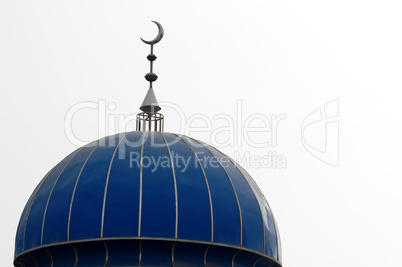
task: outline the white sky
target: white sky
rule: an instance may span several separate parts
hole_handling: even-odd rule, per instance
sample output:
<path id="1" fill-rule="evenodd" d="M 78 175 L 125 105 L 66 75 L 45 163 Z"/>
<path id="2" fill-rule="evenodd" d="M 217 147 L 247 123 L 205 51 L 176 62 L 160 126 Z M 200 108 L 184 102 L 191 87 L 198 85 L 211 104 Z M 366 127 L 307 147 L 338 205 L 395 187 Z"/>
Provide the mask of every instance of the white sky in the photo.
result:
<path id="1" fill-rule="evenodd" d="M 64 118 L 71 107 L 82 101 L 116 103 L 116 110 L 108 111 L 109 117 L 136 113 L 148 89 L 144 76 L 147 72 L 149 47 L 138 38 L 152 39 L 157 31 L 151 20 L 158 20 L 165 28 L 165 38 L 155 46 L 155 71 L 159 77 L 154 88 L 159 101 L 176 103 L 188 117 L 201 113 L 212 119 L 213 130 L 222 125 L 222 120 L 214 120 L 212 116 L 224 113 L 235 119 L 237 100 L 241 99 L 244 119 L 253 114 L 274 115 L 286 114 L 286 118 L 278 122 L 276 147 L 255 148 L 236 135 L 234 145 L 218 148 L 232 157 L 237 153 L 264 156 L 271 150 L 286 158 L 286 169 L 246 167 L 262 189 L 276 216 L 282 239 L 284 266 L 402 266 L 400 255 L 402 235 L 401 192 L 402 187 L 400 155 L 402 140 L 400 92 L 402 66 L 401 3 L 397 1 L 198 1 L 12 1 L 0 1 L 0 25 L 1 155 L 2 185 L 0 189 L 1 221 L 1 266 L 12 266 L 15 233 L 21 212 L 32 191 L 46 172 L 77 147 L 65 135 Z M 301 124 L 312 111 L 335 99 L 339 99 L 339 166 L 333 167 L 311 155 L 301 143 Z M 73 130 L 77 136 L 88 141 L 100 138 L 96 110 L 87 110 L 74 117 Z M 317 124 L 305 133 L 310 144 L 317 147 L 325 142 L 324 124 Z M 179 132 L 180 126 L 173 112 L 167 108 L 161 111 L 165 114 L 166 132 Z M 193 132 L 190 136 L 208 142 L 211 134 Z M 254 140 L 266 140 L 270 133 L 255 133 Z M 108 120 L 100 123 L 110 124 L 109 135 L 117 131 Z M 131 123 L 126 130 L 134 130 Z"/>

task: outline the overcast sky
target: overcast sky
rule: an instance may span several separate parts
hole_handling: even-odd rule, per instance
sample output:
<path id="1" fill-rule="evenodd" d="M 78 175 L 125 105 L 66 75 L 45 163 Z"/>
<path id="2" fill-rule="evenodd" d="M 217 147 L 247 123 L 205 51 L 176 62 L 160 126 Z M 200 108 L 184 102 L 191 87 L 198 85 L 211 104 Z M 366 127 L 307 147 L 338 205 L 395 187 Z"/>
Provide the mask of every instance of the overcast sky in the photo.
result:
<path id="1" fill-rule="evenodd" d="M 134 130 L 134 124 L 123 121 L 123 115 L 136 114 L 148 89 L 144 76 L 148 71 L 149 46 L 141 42 L 140 37 L 149 40 L 156 36 L 157 28 L 150 20 L 160 21 L 165 30 L 165 37 L 155 47 L 156 60 L 154 69 L 159 78 L 153 86 L 165 117 L 165 132 L 184 133 L 218 147 L 221 151 L 239 160 L 259 184 L 276 217 L 282 240 L 283 266 L 402 266 L 400 255 L 402 235 L 401 124 L 402 107 L 400 98 L 402 65 L 401 3 L 397 1 L 198 1 L 6 1 L 0 1 L 0 25 L 1 155 L 2 184 L 0 188 L 1 208 L 1 266 L 12 266 L 16 228 L 25 203 L 40 180 L 49 170 L 79 145 L 117 132 Z M 255 161 L 277 160 L 275 164 L 249 164 L 253 155 Z M 256 132 L 245 134 L 250 127 L 261 128 Z M 179 108 L 186 116 L 180 123 Z M 69 121 L 72 110 L 77 110 Z M 247 118 L 256 118 L 248 123 Z"/>

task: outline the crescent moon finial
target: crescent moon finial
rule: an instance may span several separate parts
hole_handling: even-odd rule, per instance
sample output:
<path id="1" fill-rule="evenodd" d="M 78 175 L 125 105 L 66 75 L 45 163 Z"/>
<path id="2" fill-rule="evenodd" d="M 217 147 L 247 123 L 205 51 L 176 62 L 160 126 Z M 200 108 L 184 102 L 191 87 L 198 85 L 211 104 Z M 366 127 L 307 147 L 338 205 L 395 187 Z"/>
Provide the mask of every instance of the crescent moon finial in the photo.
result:
<path id="1" fill-rule="evenodd" d="M 153 22 L 157 25 L 158 29 L 158 34 L 155 39 L 151 40 L 152 41 L 147 41 L 142 38 L 139 38 L 145 43 L 151 45 L 153 45 L 157 43 L 163 38 L 164 32 L 162 25 L 156 21 L 151 21 Z"/>

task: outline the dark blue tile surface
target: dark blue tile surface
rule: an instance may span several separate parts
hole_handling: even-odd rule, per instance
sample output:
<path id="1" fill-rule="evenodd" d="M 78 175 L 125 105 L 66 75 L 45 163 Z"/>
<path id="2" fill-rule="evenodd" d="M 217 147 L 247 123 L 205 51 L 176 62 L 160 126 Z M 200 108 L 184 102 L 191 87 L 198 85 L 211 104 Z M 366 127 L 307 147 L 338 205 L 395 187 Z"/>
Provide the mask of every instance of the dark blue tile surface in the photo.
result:
<path id="1" fill-rule="evenodd" d="M 71 240 L 94 241 L 100 238 L 139 238 L 143 237 L 163 239 L 155 243 L 143 240 L 146 247 L 151 244 L 161 247 L 160 259 L 167 261 L 167 253 L 171 257 L 173 242 L 173 238 L 198 242 L 213 242 L 195 245 L 203 248 L 215 243 L 233 246 L 233 250 L 244 248 L 265 254 L 275 259 L 280 259 L 280 252 L 277 230 L 272 213 L 260 189 L 248 174 L 219 151 L 205 144 L 187 137 L 168 133 L 150 132 L 128 132 L 130 133 L 111 136 L 94 142 L 73 152 L 54 167 L 43 181 L 35 190 L 26 205 L 21 217 L 16 236 L 16 254 L 43 245 L 64 242 Z M 127 255 L 126 262 L 139 261 L 139 241 L 117 241 L 107 240 L 110 244 L 110 261 L 118 265 L 119 242 L 126 242 L 125 249 L 134 253 Z M 186 253 L 197 253 L 193 260 L 195 265 L 200 262 L 200 250 L 186 250 L 188 244 L 176 242 L 177 259 L 186 260 Z M 103 242 L 94 246 L 91 258 L 103 265 L 107 253 Z M 67 263 L 71 259 L 65 259 L 54 249 L 55 260 Z M 144 260 L 151 262 L 155 260 L 144 249 Z M 216 247 L 211 245 L 210 255 L 214 255 Z M 247 258 L 246 254 L 239 254 L 239 265 L 242 258 Z M 105 251 L 95 256 L 96 248 Z M 77 244 L 83 254 L 85 249 Z M 82 260 L 79 265 L 85 266 Z"/>

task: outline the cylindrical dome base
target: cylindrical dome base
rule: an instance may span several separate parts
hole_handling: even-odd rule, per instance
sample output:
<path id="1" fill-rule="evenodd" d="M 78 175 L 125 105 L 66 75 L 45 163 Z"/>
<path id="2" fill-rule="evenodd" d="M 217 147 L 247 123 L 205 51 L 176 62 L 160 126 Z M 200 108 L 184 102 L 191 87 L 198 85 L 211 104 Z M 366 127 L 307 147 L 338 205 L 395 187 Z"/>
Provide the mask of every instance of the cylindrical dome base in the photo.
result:
<path id="1" fill-rule="evenodd" d="M 16 267 L 45 266 L 127 266 L 264 266 L 281 267 L 277 262 L 263 255 L 236 247 L 221 246 L 216 244 L 201 243 L 169 240 L 152 240 L 126 239 L 122 238 L 121 240 L 113 239 L 73 242 L 39 248 L 32 251 L 28 251 L 17 257 L 14 263 Z"/>

